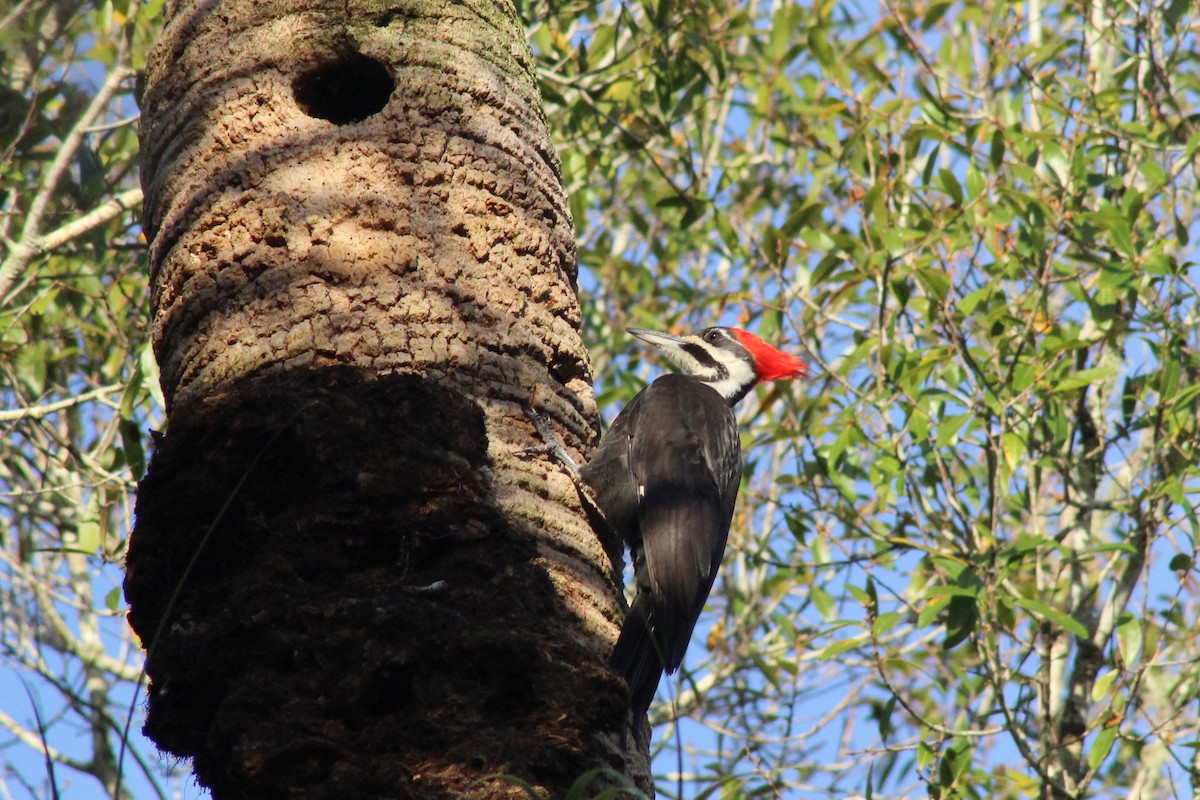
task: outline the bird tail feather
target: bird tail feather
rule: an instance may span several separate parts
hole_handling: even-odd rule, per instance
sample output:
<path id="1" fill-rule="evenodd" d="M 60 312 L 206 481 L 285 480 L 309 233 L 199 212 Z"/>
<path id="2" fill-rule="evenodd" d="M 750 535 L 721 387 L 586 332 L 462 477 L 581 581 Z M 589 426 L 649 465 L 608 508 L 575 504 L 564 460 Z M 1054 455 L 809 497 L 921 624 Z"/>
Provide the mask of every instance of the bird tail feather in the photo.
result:
<path id="1" fill-rule="evenodd" d="M 653 634 L 652 601 L 648 592 L 639 592 L 628 614 L 610 660 L 611 666 L 624 676 L 627 683 L 634 720 L 639 721 L 644 718 L 655 694 L 663 672 L 663 656 Z"/>

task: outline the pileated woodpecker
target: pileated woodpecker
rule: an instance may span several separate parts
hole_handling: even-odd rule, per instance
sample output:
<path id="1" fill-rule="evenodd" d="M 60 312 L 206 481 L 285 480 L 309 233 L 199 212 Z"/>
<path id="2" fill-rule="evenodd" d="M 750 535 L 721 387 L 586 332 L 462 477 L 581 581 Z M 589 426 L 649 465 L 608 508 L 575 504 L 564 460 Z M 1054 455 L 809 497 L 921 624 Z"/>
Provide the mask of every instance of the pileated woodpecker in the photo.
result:
<path id="1" fill-rule="evenodd" d="M 621 411 L 580 475 L 592 490 L 600 512 L 631 549 L 634 563 L 636 595 L 610 661 L 626 680 L 635 721 L 645 716 L 664 670 L 672 674 L 680 664 L 723 557 L 743 469 L 738 429 L 732 407 L 760 382 L 808 376 L 805 361 L 778 350 L 751 333 L 736 328 L 714 327 L 683 337 L 630 328 L 632 335 L 657 347 L 681 372 L 662 376 L 645 388 Z"/>

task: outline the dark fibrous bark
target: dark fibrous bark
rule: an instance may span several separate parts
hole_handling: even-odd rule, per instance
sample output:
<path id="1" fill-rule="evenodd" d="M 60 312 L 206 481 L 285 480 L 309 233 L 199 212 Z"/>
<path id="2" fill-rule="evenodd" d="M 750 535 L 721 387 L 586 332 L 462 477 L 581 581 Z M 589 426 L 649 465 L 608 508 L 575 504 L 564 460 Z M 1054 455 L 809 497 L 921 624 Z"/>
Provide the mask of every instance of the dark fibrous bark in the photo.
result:
<path id="1" fill-rule="evenodd" d="M 411 376 L 376 377 L 356 368 L 297 371 L 228 399 L 170 431 L 143 485 L 129 578 L 130 621 L 150 642 L 151 713 L 147 731 L 165 750 L 196 758 L 196 771 L 217 797 L 272 797 L 284 786 L 311 788 L 313 797 L 407 796 L 414 781 L 426 783 L 415 795 L 432 796 L 478 781 L 483 796 L 512 790 L 493 779 L 497 774 L 540 775 L 561 790 L 590 765 L 589 740 L 595 730 L 618 730 L 625 714 L 613 676 L 561 622 L 563 610 L 530 538 L 511 528 L 488 500 L 486 439 L 479 408 L 459 394 Z"/>

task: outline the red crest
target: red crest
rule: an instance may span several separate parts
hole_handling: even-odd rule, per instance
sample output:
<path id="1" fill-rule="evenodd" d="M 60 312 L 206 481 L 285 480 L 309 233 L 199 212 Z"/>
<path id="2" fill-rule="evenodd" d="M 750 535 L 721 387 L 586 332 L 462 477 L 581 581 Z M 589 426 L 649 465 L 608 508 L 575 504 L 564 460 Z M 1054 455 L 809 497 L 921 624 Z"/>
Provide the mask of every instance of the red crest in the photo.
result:
<path id="1" fill-rule="evenodd" d="M 741 329 L 731 328 L 732 332 L 743 346 L 749 351 L 754 359 L 756 375 L 760 381 L 771 381 L 798 378 L 807 378 L 810 374 L 808 365 L 799 357 L 780 351 L 752 333 Z"/>

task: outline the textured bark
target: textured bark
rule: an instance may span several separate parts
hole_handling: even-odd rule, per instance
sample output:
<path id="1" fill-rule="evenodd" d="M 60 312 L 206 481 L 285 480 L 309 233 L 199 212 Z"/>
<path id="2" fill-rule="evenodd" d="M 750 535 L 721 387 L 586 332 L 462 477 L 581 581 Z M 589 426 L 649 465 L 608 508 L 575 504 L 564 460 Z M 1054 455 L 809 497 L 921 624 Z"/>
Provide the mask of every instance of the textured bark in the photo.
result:
<path id="1" fill-rule="evenodd" d="M 139 497 L 126 581 L 131 623 L 146 645 L 150 690 L 147 731 L 164 750 L 194 759 L 197 774 L 216 798 L 521 796 L 502 773 L 558 795 L 586 770 L 602 765 L 646 779 L 646 754 L 625 736 L 625 687 L 606 665 L 620 615 L 618 544 L 589 528 L 569 479 L 551 462 L 512 455 L 535 440 L 526 409 L 541 409 L 576 453 L 593 446 L 595 415 L 588 358 L 578 335 L 573 228 L 536 91 L 529 52 L 511 6 L 503 2 L 205 2 L 176 3 L 149 67 L 143 117 L 143 179 L 154 292 L 153 335 L 170 416 Z"/>

